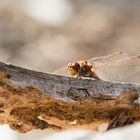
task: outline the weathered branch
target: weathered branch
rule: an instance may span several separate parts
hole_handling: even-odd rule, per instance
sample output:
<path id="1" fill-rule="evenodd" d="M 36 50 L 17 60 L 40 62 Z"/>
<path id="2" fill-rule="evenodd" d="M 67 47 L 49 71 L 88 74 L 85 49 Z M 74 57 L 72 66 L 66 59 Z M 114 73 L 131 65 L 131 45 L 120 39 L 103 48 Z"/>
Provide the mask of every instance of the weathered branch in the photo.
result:
<path id="1" fill-rule="evenodd" d="M 0 70 L 1 72 L 5 72 L 11 75 L 11 78 L 12 82 L 19 82 L 15 84 L 20 84 L 23 86 L 32 86 L 42 91 L 43 93 L 53 97 L 54 98 L 59 98 L 60 100 L 70 101 L 68 100 L 73 100 L 72 98 L 68 96 L 68 91 L 72 88 L 81 89 L 79 88 L 86 89 L 89 94 L 91 97 L 95 95 L 100 93 L 104 95 L 118 96 L 119 95 L 124 91 L 134 91 L 140 94 L 140 85 L 129 84 L 123 83 L 117 83 L 102 81 L 101 80 L 85 79 L 73 78 L 49 74 L 34 71 L 18 67 L 17 67 L 13 65 L 9 65 L 2 63 L 0 63 Z M 82 96 L 82 94 L 79 94 L 79 96 Z"/>
<path id="2" fill-rule="evenodd" d="M 80 127 L 87 128 L 96 129 L 99 124 L 110 119 L 120 112 L 122 112 L 124 108 L 128 108 L 128 114 L 136 120 L 140 120 L 140 100 L 137 100 L 137 103 L 133 102 L 139 97 L 140 91 L 140 85 L 121 83 L 108 82 L 100 80 L 87 79 L 83 79 L 73 78 L 55 75 L 29 70 L 11 65 L 6 64 L 1 62 L 0 65 L 0 115 L 0 124 L 8 123 L 12 128 L 17 130 L 21 132 L 25 132 L 35 128 L 45 129 L 43 128 L 62 129 L 72 127 Z"/>

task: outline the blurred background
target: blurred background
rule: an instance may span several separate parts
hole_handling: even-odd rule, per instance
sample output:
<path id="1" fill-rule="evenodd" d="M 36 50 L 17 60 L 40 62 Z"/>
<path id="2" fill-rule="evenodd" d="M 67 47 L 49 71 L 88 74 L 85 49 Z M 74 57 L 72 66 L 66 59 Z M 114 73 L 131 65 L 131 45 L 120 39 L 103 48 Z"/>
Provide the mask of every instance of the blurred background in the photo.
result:
<path id="1" fill-rule="evenodd" d="M 109 54 L 116 51 L 124 51 L 133 54 L 140 52 L 140 42 L 139 44 L 140 36 L 140 1 L 138 0 L 78 0 L 9 0 L 0 0 L 0 61 L 11 63 L 23 67 L 41 71 L 46 72 L 52 72 L 61 67 L 65 65 L 69 62 L 74 60 L 85 59 L 90 59 L 88 58 Z"/>
<path id="2" fill-rule="evenodd" d="M 122 51 L 129 52 L 133 54 L 137 53 L 140 49 L 140 42 L 139 44 L 140 36 L 140 1 L 138 0 L 95 0 L 27 0 L 0 0 L 0 61 L 4 61 L 10 63 L 24 67 L 46 72 L 52 72 L 62 66 L 67 65 L 68 62 L 75 60 L 88 59 L 97 56 L 106 55 L 116 51 Z"/>

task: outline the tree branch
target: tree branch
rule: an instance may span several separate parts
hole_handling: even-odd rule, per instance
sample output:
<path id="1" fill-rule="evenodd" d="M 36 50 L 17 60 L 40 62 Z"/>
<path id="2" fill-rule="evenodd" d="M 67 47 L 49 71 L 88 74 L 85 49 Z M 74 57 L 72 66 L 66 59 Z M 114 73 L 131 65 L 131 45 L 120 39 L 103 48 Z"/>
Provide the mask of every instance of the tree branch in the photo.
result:
<path id="1" fill-rule="evenodd" d="M 43 129 L 48 128 L 59 130 L 72 127 L 78 127 L 96 129 L 100 123 L 108 121 L 110 119 L 127 108 L 128 110 L 128 114 L 135 120 L 140 120 L 140 99 L 135 104 L 135 100 L 138 99 L 140 92 L 140 85 L 121 83 L 108 82 L 100 80 L 86 79 L 81 79 L 61 76 L 43 73 L 18 67 L 0 62 L 0 123 L 3 124 L 8 123 L 12 129 L 17 130 L 21 132 L 25 132 L 37 128 Z"/>

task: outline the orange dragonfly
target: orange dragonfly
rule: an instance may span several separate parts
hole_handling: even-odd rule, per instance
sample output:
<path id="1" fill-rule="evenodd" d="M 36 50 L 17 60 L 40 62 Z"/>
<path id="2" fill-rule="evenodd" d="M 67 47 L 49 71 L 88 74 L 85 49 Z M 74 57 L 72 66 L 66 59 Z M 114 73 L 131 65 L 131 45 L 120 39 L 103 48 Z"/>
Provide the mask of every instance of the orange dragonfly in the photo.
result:
<path id="1" fill-rule="evenodd" d="M 92 58 L 86 61 L 84 60 L 69 63 L 67 67 L 64 67 L 54 72 L 55 74 L 68 76 L 69 73 L 69 76 L 84 77 L 91 77 L 95 79 L 99 79 L 103 80 L 108 81 L 125 82 L 134 83 L 140 84 L 140 55 L 133 56 L 123 52 L 118 52 L 105 56 Z M 74 67 L 74 71 L 73 69 Z"/>

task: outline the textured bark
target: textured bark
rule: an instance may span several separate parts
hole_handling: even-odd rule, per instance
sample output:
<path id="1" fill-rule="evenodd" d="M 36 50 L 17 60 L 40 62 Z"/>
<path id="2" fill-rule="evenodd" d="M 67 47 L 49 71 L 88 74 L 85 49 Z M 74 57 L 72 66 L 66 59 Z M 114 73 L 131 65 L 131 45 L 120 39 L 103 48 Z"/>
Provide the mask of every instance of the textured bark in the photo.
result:
<path id="1" fill-rule="evenodd" d="M 127 109 L 129 114 L 135 121 L 140 119 L 140 102 L 139 98 L 140 90 L 140 85 L 121 83 L 108 82 L 100 80 L 86 79 L 81 79 L 61 76 L 43 73 L 30 70 L 3 63 L 0 63 L 0 123 L 5 125 L 5 123 L 9 124 L 11 128 L 17 130 L 21 132 L 26 132 L 33 129 L 38 128 L 42 129 L 49 128 L 56 130 L 59 130 L 72 127 L 79 128 L 83 128 L 98 129 L 98 125 L 111 119 L 116 115 L 120 113 L 125 109 Z"/>

